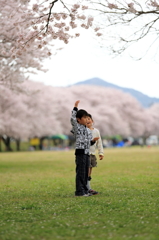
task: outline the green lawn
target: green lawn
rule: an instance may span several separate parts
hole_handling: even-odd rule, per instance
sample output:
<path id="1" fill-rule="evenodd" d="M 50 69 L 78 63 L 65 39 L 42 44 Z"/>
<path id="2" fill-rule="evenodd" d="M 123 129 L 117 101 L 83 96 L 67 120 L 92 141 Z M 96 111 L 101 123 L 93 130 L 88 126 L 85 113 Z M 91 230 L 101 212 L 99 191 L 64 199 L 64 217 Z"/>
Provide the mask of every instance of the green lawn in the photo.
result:
<path id="1" fill-rule="evenodd" d="M 75 176 L 74 151 L 58 152 L 38 152 L 0 153 L 0 240 L 52 240 L 56 239 L 69 240 L 83 240 L 90 239 L 105 240 L 110 239 L 119 240 L 123 239 L 150 240 L 159 240 L 159 147 L 149 148 L 143 148 L 111 149 L 105 149 L 105 157 L 103 161 L 98 161 L 98 167 L 94 169 L 91 182 L 92 188 L 100 192 L 99 195 L 88 197 L 74 197 Z"/>

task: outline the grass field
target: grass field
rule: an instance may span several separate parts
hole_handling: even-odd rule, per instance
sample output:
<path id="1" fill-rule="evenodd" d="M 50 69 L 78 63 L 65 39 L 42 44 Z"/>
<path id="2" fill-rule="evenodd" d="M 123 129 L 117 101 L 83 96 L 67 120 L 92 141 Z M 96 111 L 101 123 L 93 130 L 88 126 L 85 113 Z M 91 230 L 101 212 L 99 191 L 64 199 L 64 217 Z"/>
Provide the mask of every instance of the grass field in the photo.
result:
<path id="1" fill-rule="evenodd" d="M 74 197 L 75 176 L 74 151 L 62 152 L 38 152 L 0 153 L 0 160 L 0 240 L 52 240 L 56 239 L 69 240 L 82 240 L 91 239 L 104 240 L 111 239 L 118 240 L 125 239 L 148 240 L 159 240 L 159 147 L 148 148 L 109 149 L 105 149 L 105 157 L 103 161 L 98 161 L 98 167 L 94 169 L 91 182 L 92 188 L 100 192 L 99 195 L 88 197 Z"/>

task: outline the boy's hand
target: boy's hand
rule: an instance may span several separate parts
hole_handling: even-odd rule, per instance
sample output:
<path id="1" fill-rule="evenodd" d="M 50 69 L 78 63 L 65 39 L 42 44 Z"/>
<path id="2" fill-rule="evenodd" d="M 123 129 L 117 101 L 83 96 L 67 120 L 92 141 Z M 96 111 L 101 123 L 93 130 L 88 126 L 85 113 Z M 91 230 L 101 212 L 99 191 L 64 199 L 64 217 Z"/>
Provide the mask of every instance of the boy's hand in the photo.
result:
<path id="1" fill-rule="evenodd" d="M 99 159 L 101 160 L 105 157 L 103 155 L 99 155 Z"/>
<path id="2" fill-rule="evenodd" d="M 92 140 L 94 142 L 95 142 L 100 138 L 98 137 L 97 137 Z"/>
<path id="3" fill-rule="evenodd" d="M 80 101 L 79 99 L 77 102 L 76 100 L 74 107 L 78 108 L 78 105 Z"/>

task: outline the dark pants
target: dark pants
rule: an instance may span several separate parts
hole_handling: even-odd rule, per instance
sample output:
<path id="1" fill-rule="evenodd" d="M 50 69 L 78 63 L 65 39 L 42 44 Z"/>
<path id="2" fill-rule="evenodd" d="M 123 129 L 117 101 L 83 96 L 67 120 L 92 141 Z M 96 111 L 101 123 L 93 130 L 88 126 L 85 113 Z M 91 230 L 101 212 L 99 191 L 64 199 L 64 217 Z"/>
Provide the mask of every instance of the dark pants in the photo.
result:
<path id="1" fill-rule="evenodd" d="M 80 196 L 85 194 L 88 193 L 88 189 L 86 185 L 87 185 L 88 176 L 88 172 L 90 161 L 90 156 L 85 154 L 80 154 L 82 155 L 76 155 L 75 164 L 76 162 L 76 189 L 75 194 L 76 196 Z"/>

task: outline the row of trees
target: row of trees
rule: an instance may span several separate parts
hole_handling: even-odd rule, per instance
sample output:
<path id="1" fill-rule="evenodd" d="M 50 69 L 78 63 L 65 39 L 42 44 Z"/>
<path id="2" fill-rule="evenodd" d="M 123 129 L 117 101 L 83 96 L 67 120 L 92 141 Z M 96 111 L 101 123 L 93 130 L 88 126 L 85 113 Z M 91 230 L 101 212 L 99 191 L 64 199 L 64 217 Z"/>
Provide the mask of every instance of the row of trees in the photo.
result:
<path id="1" fill-rule="evenodd" d="M 85 109 L 90 113 L 91 113 L 94 119 L 95 125 L 100 131 L 102 136 L 110 136 L 118 134 L 124 137 L 128 136 L 139 137 L 147 137 L 153 134 L 159 134 L 159 104 L 155 104 L 148 109 L 144 109 L 137 100 L 130 95 L 118 90 L 94 86 L 74 86 L 65 88 L 59 87 L 54 87 L 46 86 L 41 83 L 30 81 L 26 81 L 21 84 L 21 88 L 25 89 L 25 93 L 21 92 L 17 93 L 6 87 L 0 85 L 0 134 L 9 151 L 10 148 L 9 143 L 10 138 L 13 138 L 17 140 L 31 138 L 35 136 L 42 138 L 45 136 L 56 134 L 62 134 L 70 135 L 71 126 L 70 121 L 70 115 L 75 101 L 79 99 L 82 100 L 79 107 Z"/>

